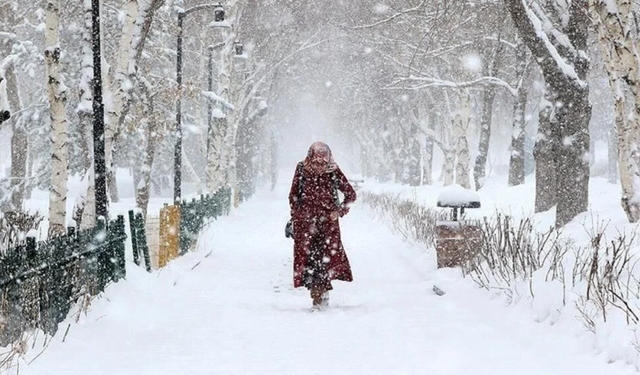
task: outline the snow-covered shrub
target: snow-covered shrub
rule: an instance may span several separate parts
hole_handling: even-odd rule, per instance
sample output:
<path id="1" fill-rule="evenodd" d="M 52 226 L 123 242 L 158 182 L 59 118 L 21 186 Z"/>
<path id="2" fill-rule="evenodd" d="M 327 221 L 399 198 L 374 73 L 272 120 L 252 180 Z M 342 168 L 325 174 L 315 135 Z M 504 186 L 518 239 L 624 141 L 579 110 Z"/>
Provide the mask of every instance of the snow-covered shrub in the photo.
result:
<path id="1" fill-rule="evenodd" d="M 32 230 L 37 230 L 43 218 L 38 212 L 32 213 L 17 211 L 10 211 L 1 216 L 0 217 L 0 255 L 4 254 L 9 249 L 24 241 L 28 233 Z"/>
<path id="2" fill-rule="evenodd" d="M 591 243 L 589 256 L 577 257 L 574 269 L 574 283 L 581 285 L 583 290 L 576 302 L 576 307 L 580 313 L 585 327 L 594 332 L 598 324 L 595 320 L 599 318 L 606 323 L 613 315 L 618 314 L 628 324 L 635 324 L 639 323 L 640 305 L 640 269 L 637 265 L 640 260 L 634 253 L 633 249 L 637 246 L 636 232 L 629 234 L 622 233 L 612 240 L 604 241 L 603 231 L 597 231 L 591 234 Z"/>
<path id="3" fill-rule="evenodd" d="M 370 206 L 378 215 L 388 218 L 392 224 L 394 230 L 402 234 L 405 238 L 415 240 L 431 247 L 435 245 L 436 226 L 436 222 L 445 219 L 445 213 L 426 207 L 405 199 L 400 199 L 397 195 L 389 194 L 376 194 L 368 192 L 361 192 L 362 201 Z"/>
<path id="4" fill-rule="evenodd" d="M 535 273 L 541 269 L 545 269 L 544 281 L 564 279 L 562 260 L 571 247 L 569 242 L 559 240 L 559 233 L 556 229 L 551 228 L 545 232 L 537 232 L 530 217 L 518 221 L 497 211 L 494 217 L 484 219 L 480 226 L 482 234 L 482 245 L 476 257 L 463 269 L 477 284 L 487 289 L 500 289 L 505 291 L 509 297 L 513 298 L 513 293 L 518 293 L 517 287 L 521 282 L 533 279 Z M 533 296 L 534 292 L 530 288 L 529 293 Z"/>
<path id="5" fill-rule="evenodd" d="M 586 329 L 594 334 L 594 344 L 599 351 L 606 352 L 609 362 L 621 361 L 640 369 L 640 339 L 637 334 L 640 314 L 640 259 L 638 252 L 640 245 L 636 233 L 619 233 L 613 238 L 606 238 L 604 225 L 592 225 L 589 243 L 576 243 L 553 227 L 542 231 L 531 218 L 517 220 L 498 212 L 479 224 L 482 232 L 482 246 L 476 257 L 462 266 L 462 274 L 472 279 L 483 288 L 503 293 L 512 304 L 525 303 L 532 308 L 535 321 L 553 324 L 563 319 L 573 322 L 579 321 Z M 435 251 L 435 223 L 444 218 L 442 213 L 401 198 L 397 195 L 362 192 L 363 202 L 372 207 L 381 217 L 390 220 L 392 227 L 408 238 L 426 243 L 428 251 Z"/>

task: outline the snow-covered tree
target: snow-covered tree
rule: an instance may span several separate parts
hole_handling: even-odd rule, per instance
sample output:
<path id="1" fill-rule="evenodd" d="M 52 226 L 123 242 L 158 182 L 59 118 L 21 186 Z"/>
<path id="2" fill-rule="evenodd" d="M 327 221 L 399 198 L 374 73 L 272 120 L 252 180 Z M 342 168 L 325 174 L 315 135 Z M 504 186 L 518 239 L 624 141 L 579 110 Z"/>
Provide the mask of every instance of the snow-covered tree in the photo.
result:
<path id="1" fill-rule="evenodd" d="M 540 2 L 542 1 L 525 2 L 521 0 L 504 0 L 513 21 L 525 43 L 537 60 L 547 84 L 549 100 L 552 104 L 551 125 L 551 137 L 556 147 L 552 148 L 555 161 L 555 170 L 537 169 L 537 178 L 544 181 L 547 173 L 553 173 L 554 177 L 548 181 L 555 180 L 556 226 L 562 226 L 587 209 L 588 199 L 589 175 L 588 155 L 589 151 L 589 138 L 588 127 L 591 110 L 589 102 L 589 85 L 585 79 L 589 66 L 587 51 L 588 21 L 587 0 Z M 539 133 L 539 138 L 547 136 Z"/>
<path id="2" fill-rule="evenodd" d="M 622 191 L 621 204 L 630 222 L 637 222 L 640 218 L 640 158 L 638 151 L 640 140 L 640 59 L 638 55 L 637 40 L 634 30 L 637 26 L 634 22 L 633 2 L 629 0 L 615 0 L 609 1 L 589 0 L 589 5 L 597 33 L 600 50 L 605 62 L 605 69 L 609 78 L 609 82 L 614 99 L 615 123 L 617 135 L 618 160 L 620 180 Z M 629 96 L 630 103 L 626 102 Z"/>
<path id="3" fill-rule="evenodd" d="M 47 0 L 46 6 L 45 53 L 45 59 L 47 70 L 47 83 L 51 123 L 52 161 L 51 189 L 49 205 L 49 232 L 50 236 L 63 234 L 66 230 L 66 221 L 67 179 L 68 175 L 67 164 L 67 124 L 65 103 L 67 98 L 67 89 L 61 80 L 60 71 L 60 59 L 61 53 L 59 32 L 60 24 L 60 0 Z"/>

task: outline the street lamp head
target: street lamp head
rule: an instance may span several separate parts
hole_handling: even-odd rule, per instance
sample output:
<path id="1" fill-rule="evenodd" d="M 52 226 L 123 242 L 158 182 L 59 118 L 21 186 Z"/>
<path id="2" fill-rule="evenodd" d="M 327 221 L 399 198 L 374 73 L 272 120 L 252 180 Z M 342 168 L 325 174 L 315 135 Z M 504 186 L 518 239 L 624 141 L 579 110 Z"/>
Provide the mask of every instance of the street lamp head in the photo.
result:
<path id="1" fill-rule="evenodd" d="M 240 42 L 236 42 L 234 43 L 235 53 L 238 57 L 239 56 L 243 55 L 244 51 L 244 47 L 242 43 Z"/>
<path id="2" fill-rule="evenodd" d="M 223 22 L 225 19 L 225 11 L 223 6 L 222 3 L 218 3 L 218 4 L 214 9 L 214 21 L 217 22 Z"/>

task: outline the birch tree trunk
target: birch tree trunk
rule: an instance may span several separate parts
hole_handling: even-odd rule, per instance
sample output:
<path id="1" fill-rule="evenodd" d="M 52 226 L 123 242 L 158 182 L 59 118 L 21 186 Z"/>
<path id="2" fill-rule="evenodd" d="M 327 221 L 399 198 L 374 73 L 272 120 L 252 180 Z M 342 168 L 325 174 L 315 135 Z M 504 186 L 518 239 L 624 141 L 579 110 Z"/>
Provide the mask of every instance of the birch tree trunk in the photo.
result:
<path id="1" fill-rule="evenodd" d="M 482 113 L 480 123 L 480 130 L 478 150 L 474 166 L 474 176 L 475 190 L 479 190 L 484 184 L 486 177 L 486 166 L 491 136 L 491 131 L 493 108 L 495 97 L 495 89 L 494 85 L 485 85 L 483 90 Z M 502 43 L 498 41 L 499 44 L 494 53 L 490 64 L 483 64 L 483 75 L 487 76 L 494 77 L 498 74 L 498 70 L 502 47 Z"/>
<path id="2" fill-rule="evenodd" d="M 421 182 L 422 167 L 420 162 L 421 156 L 421 145 L 420 138 L 417 131 L 417 126 L 412 125 L 410 135 L 407 153 L 408 157 L 407 163 L 408 175 L 408 182 L 410 186 L 420 186 Z"/>
<path id="3" fill-rule="evenodd" d="M 441 178 L 443 181 L 444 186 L 452 185 L 454 183 L 455 157 L 456 155 L 452 140 L 453 136 L 452 133 L 452 129 L 454 126 L 453 124 L 449 127 L 442 127 L 442 133 L 443 139 L 441 143 L 441 150 L 444 155 L 443 165 L 441 174 Z"/>
<path id="4" fill-rule="evenodd" d="M 525 161 L 525 116 L 528 93 L 525 87 L 525 79 L 528 62 L 526 46 L 519 37 L 516 48 L 516 79 L 518 80 L 517 87 L 517 96 L 515 100 L 513 112 L 513 121 L 511 139 L 508 185 L 513 187 L 525 183 Z"/>
<path id="5" fill-rule="evenodd" d="M 455 117 L 452 122 L 451 120 L 448 127 L 445 120 L 442 125 L 440 133 L 443 139 L 438 143 L 444 155 L 443 165 L 440 178 L 443 182 L 445 187 L 454 183 L 455 158 L 455 154 L 453 129 L 455 129 Z M 444 93 L 445 104 L 447 109 L 450 114 L 453 112 L 449 96 L 447 90 Z"/>
<path id="6" fill-rule="evenodd" d="M 483 99 L 482 112 L 480 124 L 480 130 L 478 152 L 475 162 L 474 169 L 474 175 L 475 189 L 478 190 L 483 186 L 486 178 L 486 166 L 491 135 L 491 124 L 492 120 L 493 104 L 495 97 L 495 88 L 491 85 L 485 85 L 483 92 Z"/>
<path id="7" fill-rule="evenodd" d="M 539 122 L 538 131 L 534 148 L 535 170 L 536 187 L 535 194 L 535 213 L 547 211 L 553 207 L 556 203 L 556 177 L 555 172 L 556 168 L 554 144 L 555 139 L 552 134 L 552 105 L 550 101 L 546 99 L 541 102 L 539 114 Z"/>
<path id="8" fill-rule="evenodd" d="M 214 193 L 220 188 L 231 183 L 229 179 L 229 171 L 232 160 L 232 152 L 235 148 L 235 136 L 233 112 L 229 105 L 232 101 L 232 80 L 234 72 L 234 45 L 235 33 L 233 29 L 233 6 L 226 12 L 232 26 L 228 28 L 223 28 L 221 33 L 225 44 L 220 53 L 216 94 L 225 101 L 218 101 L 213 111 L 214 118 L 212 135 L 208 141 L 209 154 L 207 158 L 206 183 L 209 192 Z"/>
<path id="9" fill-rule="evenodd" d="M 89 167 L 90 168 L 86 173 L 85 178 L 87 187 L 84 202 L 80 224 L 80 229 L 86 229 L 94 227 L 96 223 L 96 202 L 95 181 L 95 177 L 93 165 L 92 163 Z"/>
<path id="10" fill-rule="evenodd" d="M 11 120 L 12 125 L 11 148 L 11 200 L 13 210 L 21 210 L 24 203 L 27 172 L 28 146 L 28 139 L 25 127 L 26 124 L 21 115 L 16 115 L 22 108 L 22 103 L 17 78 L 13 64 L 10 64 L 5 71 L 7 97 L 11 110 L 14 115 Z"/>
<path id="11" fill-rule="evenodd" d="M 423 184 L 427 185 L 431 185 L 433 182 L 432 173 L 433 175 L 433 164 L 434 142 L 433 138 L 431 136 L 427 136 L 424 143 L 424 150 L 423 173 Z M 437 117 L 432 108 L 429 114 L 425 116 L 428 119 L 427 128 L 429 130 L 435 135 L 435 128 L 437 120 Z"/>
<path id="12" fill-rule="evenodd" d="M 430 136 L 425 137 L 424 146 L 423 172 L 423 176 L 422 185 L 429 185 L 433 184 L 432 172 L 433 168 L 433 162 L 434 142 Z"/>
<path id="13" fill-rule="evenodd" d="M 113 160 L 113 150 L 117 135 L 119 131 L 119 120 L 122 114 L 123 103 L 131 87 L 131 83 L 128 79 L 128 74 L 130 51 L 133 38 L 134 23 L 138 15 L 138 0 L 128 0 L 124 12 L 124 21 L 117 54 L 114 74 L 110 91 L 112 95 L 112 101 L 111 105 L 107 107 L 107 112 L 105 124 L 105 161 L 107 168 L 107 188 L 111 201 L 116 202 L 119 200 Z"/>
<path id="14" fill-rule="evenodd" d="M 66 96 L 66 87 L 62 84 L 59 69 L 60 58 L 59 31 L 59 0 L 47 0 L 45 11 L 45 60 L 47 75 L 48 98 L 50 107 L 52 154 L 52 165 L 51 188 L 49 206 L 49 237 L 65 234 L 66 207 L 67 193 L 66 188 L 68 171 L 67 170 L 67 123 L 65 110 Z"/>
<path id="15" fill-rule="evenodd" d="M 638 155 L 640 123 L 640 63 L 636 43 L 634 39 L 630 17 L 633 5 L 632 0 L 615 0 L 615 6 L 601 0 L 590 0 L 589 4 L 598 35 L 600 51 L 605 62 L 605 66 L 614 98 L 615 122 L 618 140 L 618 164 L 622 191 L 621 204 L 630 222 L 637 222 L 640 218 L 640 202 L 638 193 L 640 189 L 640 174 Z M 636 116 L 628 117 L 628 107 L 626 101 L 625 86 L 629 86 L 633 102 L 631 106 L 634 110 Z"/>
<path id="16" fill-rule="evenodd" d="M 4 74 L 7 100 L 12 117 L 9 121 L 12 127 L 11 144 L 11 207 L 2 207 L 3 211 L 16 210 L 21 210 L 25 197 L 25 189 L 27 173 L 28 146 L 29 146 L 26 129 L 26 122 L 19 113 L 23 107 L 19 88 L 18 79 L 15 72 L 15 60 L 11 59 L 13 40 L 10 39 L 5 42 L 2 51 L 7 58 L 0 64 L 4 70 Z M 12 32 L 17 24 L 15 8 L 11 4 L 7 4 L 0 6 L 0 13 L 2 13 L 3 23 Z"/>
<path id="17" fill-rule="evenodd" d="M 82 37 L 82 54 L 81 66 L 82 70 L 79 87 L 80 99 L 77 109 L 83 141 L 82 147 L 86 170 L 84 179 L 87 183 L 80 221 L 79 225 L 81 229 L 86 229 L 95 226 L 95 180 L 93 164 L 93 140 L 92 131 L 93 109 L 93 94 L 92 90 L 93 84 L 92 17 L 92 7 L 91 0 L 84 0 L 83 9 L 84 26 Z"/>
<path id="18" fill-rule="evenodd" d="M 421 124 L 421 128 L 426 128 L 430 133 L 428 136 L 420 135 L 421 160 L 421 178 L 420 185 L 432 185 L 432 178 L 433 158 L 434 142 L 431 136 L 434 134 L 433 127 L 434 116 L 432 111 L 428 112 L 427 113 L 426 108 L 421 107 L 418 120 Z"/>
<path id="19" fill-rule="evenodd" d="M 470 116 L 471 112 L 470 103 L 470 97 L 468 91 L 463 91 L 459 94 L 460 98 L 460 109 L 456 115 L 454 122 L 454 131 L 453 138 L 456 144 L 455 156 L 457 160 L 456 168 L 456 175 L 455 179 L 457 184 L 467 189 L 470 189 L 470 158 L 467 134 L 470 122 Z"/>
<path id="20" fill-rule="evenodd" d="M 92 33 L 92 15 L 91 0 L 83 0 L 83 21 L 81 71 L 81 76 L 79 86 L 79 102 L 76 111 L 78 115 L 82 142 L 80 146 L 82 150 L 85 171 L 88 171 L 92 164 L 93 157 L 92 152 L 92 126 L 93 112 L 92 108 L 93 100 L 92 86 L 93 76 Z"/>
<path id="21" fill-rule="evenodd" d="M 158 130 L 158 120 L 155 115 L 154 100 L 145 82 L 141 82 L 142 90 L 146 98 L 146 107 L 144 113 L 149 125 L 145 128 L 145 135 L 146 143 L 142 166 L 140 169 L 141 179 L 141 183 L 136 186 L 136 205 L 142 210 L 143 216 L 146 220 L 148 209 L 148 205 L 150 197 L 151 174 L 157 146 L 161 138 L 160 132 Z"/>

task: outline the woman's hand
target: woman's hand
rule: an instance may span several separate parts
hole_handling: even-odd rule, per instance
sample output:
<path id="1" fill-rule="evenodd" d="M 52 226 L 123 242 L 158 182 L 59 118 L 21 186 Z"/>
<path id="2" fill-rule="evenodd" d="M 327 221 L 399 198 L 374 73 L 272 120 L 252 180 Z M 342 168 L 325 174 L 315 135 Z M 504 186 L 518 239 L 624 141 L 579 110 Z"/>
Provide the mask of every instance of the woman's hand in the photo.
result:
<path id="1" fill-rule="evenodd" d="M 342 205 L 336 210 L 331 212 L 330 216 L 332 220 L 335 220 L 339 218 L 337 217 L 342 217 L 346 215 L 349 211 L 349 208 L 343 205 Z"/>

